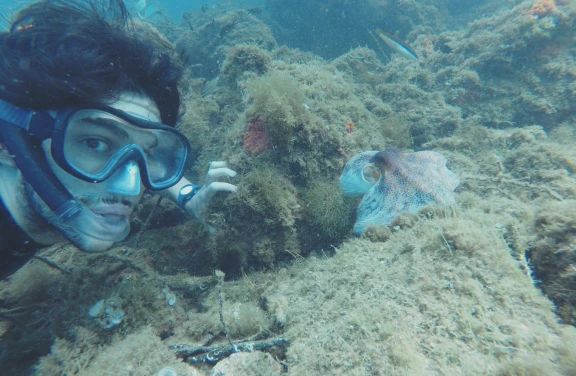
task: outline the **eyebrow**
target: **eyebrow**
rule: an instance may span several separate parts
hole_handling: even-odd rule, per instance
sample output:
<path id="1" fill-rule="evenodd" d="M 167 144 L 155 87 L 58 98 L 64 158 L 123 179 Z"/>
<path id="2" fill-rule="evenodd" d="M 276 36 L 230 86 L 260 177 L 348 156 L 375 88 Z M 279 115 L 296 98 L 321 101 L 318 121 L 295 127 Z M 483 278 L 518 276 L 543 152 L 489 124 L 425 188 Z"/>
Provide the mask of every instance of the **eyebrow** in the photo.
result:
<path id="1" fill-rule="evenodd" d="M 127 132 L 117 126 L 117 122 L 114 120 L 101 117 L 96 117 L 94 118 L 86 118 L 82 120 L 86 122 L 100 127 L 105 128 L 116 135 L 120 139 L 124 140 L 130 138 Z"/>

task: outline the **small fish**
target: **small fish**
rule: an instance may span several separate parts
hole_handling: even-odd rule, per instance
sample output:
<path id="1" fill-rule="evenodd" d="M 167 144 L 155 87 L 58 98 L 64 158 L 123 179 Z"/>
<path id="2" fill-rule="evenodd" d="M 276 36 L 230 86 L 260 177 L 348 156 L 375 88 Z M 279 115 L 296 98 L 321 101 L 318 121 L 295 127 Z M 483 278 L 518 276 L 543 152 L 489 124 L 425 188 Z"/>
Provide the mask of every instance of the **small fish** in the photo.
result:
<path id="1" fill-rule="evenodd" d="M 419 60 L 418 56 L 412 48 L 406 43 L 392 35 L 385 32 L 378 28 L 375 31 L 378 36 L 391 48 L 403 56 L 409 59 L 415 60 Z"/>
<path id="2" fill-rule="evenodd" d="M 27 30 L 33 28 L 34 26 L 34 18 L 31 16 L 27 16 L 14 23 L 11 28 L 10 32 Z M 7 22 L 10 23 L 11 21 L 6 16 L 2 15 Z"/>
<path id="3" fill-rule="evenodd" d="M 155 6 L 151 4 L 146 0 L 138 0 L 135 5 L 134 9 L 137 15 L 140 19 L 145 20 L 156 14 L 160 13 L 160 11 L 156 10 Z"/>
<path id="4" fill-rule="evenodd" d="M 235 20 L 231 22 L 222 27 L 219 34 L 221 39 L 222 38 L 223 38 L 225 34 L 226 34 L 231 30 L 235 27 L 234 26 L 239 22 L 236 20 Z"/>
<path id="5" fill-rule="evenodd" d="M 192 22 L 193 15 L 189 12 L 185 12 L 182 14 L 182 18 L 186 23 L 191 31 L 194 31 L 194 28 Z"/>
<path id="6" fill-rule="evenodd" d="M 138 11 L 144 10 L 147 6 L 148 5 L 146 0 L 138 0 L 135 5 L 135 9 Z"/>
<path id="7" fill-rule="evenodd" d="M 263 10 L 261 10 L 263 9 L 258 7 L 254 7 L 252 8 L 248 8 L 247 11 L 248 13 L 253 14 L 261 14 Z"/>

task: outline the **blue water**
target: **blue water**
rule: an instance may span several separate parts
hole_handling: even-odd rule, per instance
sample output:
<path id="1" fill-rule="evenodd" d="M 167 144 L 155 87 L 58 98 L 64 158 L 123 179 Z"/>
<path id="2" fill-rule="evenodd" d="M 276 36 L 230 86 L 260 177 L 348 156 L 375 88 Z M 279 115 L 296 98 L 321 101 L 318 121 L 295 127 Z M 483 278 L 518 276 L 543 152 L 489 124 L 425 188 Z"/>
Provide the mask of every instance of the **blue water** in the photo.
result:
<path id="1" fill-rule="evenodd" d="M 184 2 L 180 0 L 167 0 L 162 2 L 161 7 L 164 7 L 167 13 L 170 17 L 176 21 L 178 21 L 183 12 L 187 12 L 200 11 L 202 6 L 205 5 L 209 7 L 213 7 L 217 4 L 223 1 L 205 1 L 199 0 L 186 1 Z M 260 6 L 265 2 L 262 0 L 237 0 L 231 2 L 241 9 L 241 7 Z"/>
<path id="2" fill-rule="evenodd" d="M 166 0 L 162 1 L 150 1 L 149 4 L 154 11 L 164 11 L 176 22 L 178 22 L 183 12 L 190 12 L 201 11 L 202 6 L 213 7 L 222 2 L 213 0 L 193 0 L 189 1 L 173 0 Z M 18 1 L 10 0 L 0 0 L 0 11 L 5 17 L 0 18 L 0 25 L 2 28 L 6 28 L 8 24 L 6 18 L 10 19 L 13 14 L 21 7 L 31 2 L 27 0 Z M 264 2 L 263 0 L 235 0 L 237 1 L 229 2 L 239 7 L 261 6 Z M 132 6 L 137 1 L 129 0 L 125 1 L 130 9 Z"/>

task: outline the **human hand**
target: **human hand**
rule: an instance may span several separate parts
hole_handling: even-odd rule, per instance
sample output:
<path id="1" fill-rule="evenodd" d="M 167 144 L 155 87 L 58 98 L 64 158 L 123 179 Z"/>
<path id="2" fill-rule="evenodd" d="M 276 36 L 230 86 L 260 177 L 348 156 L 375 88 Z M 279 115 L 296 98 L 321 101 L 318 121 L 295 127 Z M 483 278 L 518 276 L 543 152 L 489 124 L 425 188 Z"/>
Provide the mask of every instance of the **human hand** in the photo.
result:
<path id="1" fill-rule="evenodd" d="M 209 166 L 205 181 L 205 183 L 192 198 L 184 206 L 185 210 L 199 220 L 204 223 L 205 211 L 215 194 L 219 192 L 235 192 L 237 188 L 235 185 L 229 183 L 217 181 L 219 178 L 236 176 L 236 172 L 228 168 L 226 161 L 212 161 Z M 209 232 L 214 230 L 208 226 Z"/>

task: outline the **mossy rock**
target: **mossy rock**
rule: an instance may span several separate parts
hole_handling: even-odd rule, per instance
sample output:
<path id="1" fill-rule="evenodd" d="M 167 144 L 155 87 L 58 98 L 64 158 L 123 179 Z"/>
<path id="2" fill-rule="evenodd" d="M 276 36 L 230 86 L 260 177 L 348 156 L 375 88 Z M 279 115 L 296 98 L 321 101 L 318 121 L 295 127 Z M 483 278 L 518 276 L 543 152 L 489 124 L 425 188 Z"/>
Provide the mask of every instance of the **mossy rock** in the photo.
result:
<path id="1" fill-rule="evenodd" d="M 278 71 L 273 71 L 265 75 L 252 80 L 247 84 L 250 95 L 253 102 L 247 113 L 259 114 L 266 119 L 267 125 L 267 129 L 272 139 L 273 144 L 282 151 L 292 151 L 296 138 L 296 130 L 301 127 L 305 123 L 309 116 L 303 103 L 305 102 L 304 97 L 299 88 L 296 80 L 286 73 Z"/>

